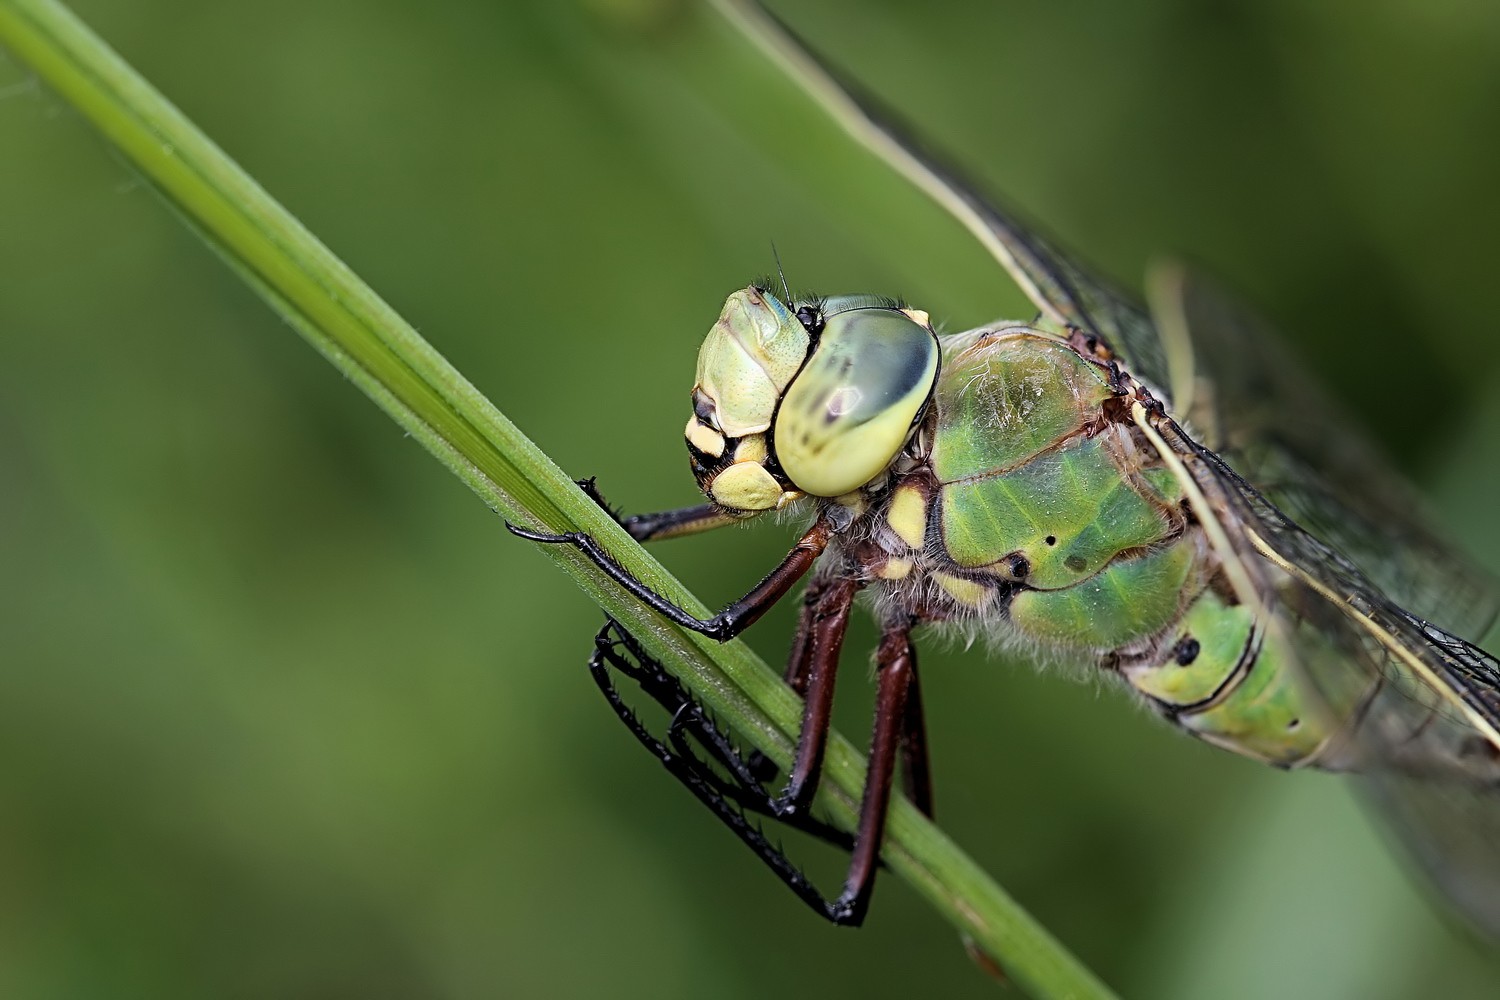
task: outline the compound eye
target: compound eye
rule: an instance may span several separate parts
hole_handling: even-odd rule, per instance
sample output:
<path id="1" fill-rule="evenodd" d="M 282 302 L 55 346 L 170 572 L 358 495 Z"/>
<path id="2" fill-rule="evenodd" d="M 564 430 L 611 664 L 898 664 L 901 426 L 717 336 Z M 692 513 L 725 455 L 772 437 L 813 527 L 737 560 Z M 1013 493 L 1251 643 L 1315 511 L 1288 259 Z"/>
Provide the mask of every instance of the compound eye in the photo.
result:
<path id="1" fill-rule="evenodd" d="M 823 333 L 811 358 L 789 386 L 778 411 L 774 431 L 776 456 L 785 474 L 799 490 L 815 496 L 832 497 L 849 493 L 878 476 L 899 455 L 914 421 L 930 397 L 938 368 L 938 345 L 931 330 L 899 311 L 886 307 L 854 308 L 825 317 Z"/>

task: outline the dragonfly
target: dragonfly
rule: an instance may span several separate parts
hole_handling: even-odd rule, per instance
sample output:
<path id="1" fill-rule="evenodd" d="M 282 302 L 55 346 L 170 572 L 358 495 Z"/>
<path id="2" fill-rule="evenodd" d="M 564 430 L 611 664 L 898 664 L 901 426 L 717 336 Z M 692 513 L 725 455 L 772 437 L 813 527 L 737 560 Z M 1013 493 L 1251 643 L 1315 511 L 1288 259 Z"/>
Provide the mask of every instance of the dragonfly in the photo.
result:
<path id="1" fill-rule="evenodd" d="M 722 0 L 717 5 L 845 130 L 962 222 L 1032 302 L 1036 316 L 939 336 L 927 311 L 879 295 L 796 296 L 767 282 L 733 292 L 701 346 L 685 435 L 692 471 L 708 502 L 679 510 L 617 518 L 638 542 L 696 534 L 777 511 L 803 512 L 808 525 L 784 560 L 743 597 L 701 620 L 650 590 L 588 534 L 510 530 L 537 543 L 574 545 L 631 595 L 679 626 L 727 642 L 807 579 L 785 679 L 805 701 L 795 755 L 783 780 L 754 755 L 743 757 L 683 689 L 617 625 L 600 633 L 591 665 L 603 691 L 631 730 L 813 909 L 836 924 L 859 925 L 870 907 L 887 809 L 896 786 L 929 816 L 933 800 L 914 633 L 953 630 L 1041 660 L 1086 664 L 1123 684 L 1161 718 L 1197 739 L 1275 767 L 1343 771 L 1361 782 L 1426 874 L 1471 925 L 1500 939 L 1500 662 L 1475 644 L 1500 616 L 1500 588 L 1428 527 L 1415 494 L 1249 311 L 1200 273 L 1172 264 L 1149 275 L 1146 306 L 1110 285 L 980 192 L 756 3 Z M 845 631 L 855 603 L 867 604 L 880 628 L 869 768 L 852 837 L 812 818 Z M 842 892 L 826 899 L 742 816 L 745 809 L 788 822 L 850 851 Z M 666 741 L 647 733 L 614 689 L 608 670 L 621 670 L 674 715 Z"/>

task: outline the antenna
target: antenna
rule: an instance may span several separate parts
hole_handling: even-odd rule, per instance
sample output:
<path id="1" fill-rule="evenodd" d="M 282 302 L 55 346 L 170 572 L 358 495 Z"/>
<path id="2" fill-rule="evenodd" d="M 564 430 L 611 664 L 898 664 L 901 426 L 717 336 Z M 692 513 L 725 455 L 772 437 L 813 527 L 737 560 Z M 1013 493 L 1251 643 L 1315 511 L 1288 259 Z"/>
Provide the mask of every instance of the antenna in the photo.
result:
<path id="1" fill-rule="evenodd" d="M 789 309 L 793 306 L 793 301 L 778 252 L 773 240 L 771 246 L 773 257 L 775 261 L 777 273 L 783 288 L 784 298 L 784 302 Z"/>

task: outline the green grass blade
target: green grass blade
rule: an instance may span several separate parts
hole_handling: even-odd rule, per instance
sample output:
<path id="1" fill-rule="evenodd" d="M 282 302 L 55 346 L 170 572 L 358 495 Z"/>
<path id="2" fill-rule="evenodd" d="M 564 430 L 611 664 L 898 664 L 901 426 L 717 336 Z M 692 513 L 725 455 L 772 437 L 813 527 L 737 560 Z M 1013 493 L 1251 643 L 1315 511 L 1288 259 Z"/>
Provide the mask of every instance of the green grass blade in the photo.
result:
<path id="1" fill-rule="evenodd" d="M 694 598 L 575 487 L 569 478 L 347 267 L 61 4 L 45 0 L 0 0 L 0 42 L 125 155 L 148 183 L 293 327 L 495 511 L 519 523 L 554 531 L 584 530 L 602 540 L 630 571 L 692 612 L 705 612 Z M 1106 997 L 1110 993 L 929 822 L 902 800 L 892 807 L 885 856 L 889 867 L 913 884 L 963 932 L 999 961 L 1017 984 L 1036 997 Z M 636 634 L 709 707 L 751 743 L 785 766 L 799 719 L 799 701 L 762 662 L 739 641 L 720 646 L 667 624 L 628 599 L 569 547 L 543 548 L 596 601 Z M 821 802 L 841 823 L 852 824 L 863 776 L 863 760 L 847 741 L 836 737 L 829 746 Z"/>

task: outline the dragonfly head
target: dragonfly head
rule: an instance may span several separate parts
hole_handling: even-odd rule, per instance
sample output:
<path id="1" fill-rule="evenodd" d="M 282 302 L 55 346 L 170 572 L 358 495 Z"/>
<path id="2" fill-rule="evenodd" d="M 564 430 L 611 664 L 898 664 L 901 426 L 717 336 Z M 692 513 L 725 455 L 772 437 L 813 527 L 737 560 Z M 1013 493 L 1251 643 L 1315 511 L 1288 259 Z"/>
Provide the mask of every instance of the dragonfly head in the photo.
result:
<path id="1" fill-rule="evenodd" d="M 687 424 L 686 437 L 699 485 L 720 507 L 747 515 L 783 506 L 803 496 L 836 497 L 851 493 L 880 475 L 899 454 L 930 400 L 938 368 L 938 345 L 925 314 L 871 296 L 848 296 L 789 307 L 766 290 L 752 286 L 732 294 L 700 350 L 693 393 L 694 415 Z"/>

